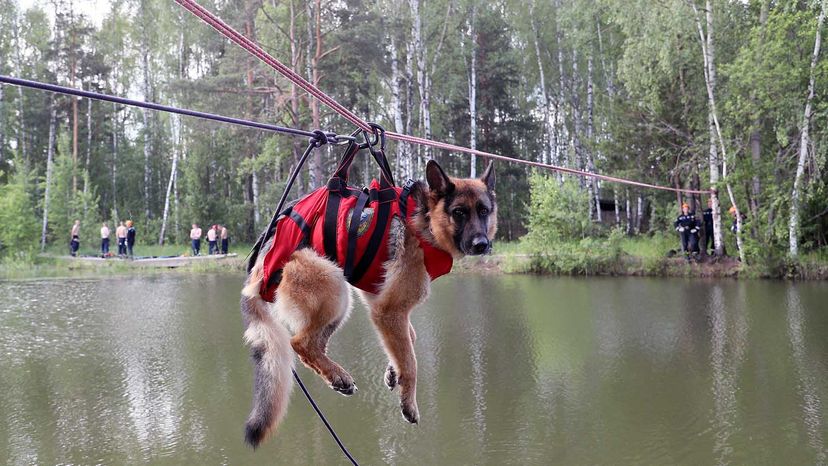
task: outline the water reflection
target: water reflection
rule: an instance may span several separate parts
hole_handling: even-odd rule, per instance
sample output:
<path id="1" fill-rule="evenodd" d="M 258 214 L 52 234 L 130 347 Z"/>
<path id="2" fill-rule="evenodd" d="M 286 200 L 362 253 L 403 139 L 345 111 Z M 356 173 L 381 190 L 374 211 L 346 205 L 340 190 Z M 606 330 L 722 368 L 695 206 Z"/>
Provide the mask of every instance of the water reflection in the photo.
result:
<path id="1" fill-rule="evenodd" d="M 828 287 L 822 284 L 631 279 L 582 279 L 465 275 L 436 281 L 431 300 L 412 315 L 418 338 L 420 426 L 410 426 L 401 420 L 396 393 L 390 393 L 381 382 L 387 360 L 362 306 L 332 341 L 329 353 L 353 374 L 361 390 L 352 398 L 340 397 L 304 368 L 298 371 L 349 447 L 364 464 L 825 464 L 826 418 L 822 404 L 828 393 L 828 315 L 823 310 Z M 0 282 L 0 416 L 0 463 L 43 464 L 61 463 L 248 464 L 279 459 L 280 464 L 331 464 L 341 461 L 339 451 L 297 393 L 282 429 L 256 453 L 241 443 L 241 428 L 250 404 L 250 372 L 237 309 L 239 276 L 207 275 L 29 282 Z"/>
<path id="2" fill-rule="evenodd" d="M 793 286 L 789 286 L 786 291 L 787 305 L 787 328 L 791 346 L 792 356 L 797 376 L 797 390 L 801 399 L 802 419 L 807 435 L 808 445 L 816 454 L 816 463 L 822 465 L 826 463 L 826 451 L 824 437 L 826 433 L 823 423 L 824 416 L 816 378 L 806 354 L 805 339 L 803 334 L 805 325 L 805 318 L 798 290 Z"/>

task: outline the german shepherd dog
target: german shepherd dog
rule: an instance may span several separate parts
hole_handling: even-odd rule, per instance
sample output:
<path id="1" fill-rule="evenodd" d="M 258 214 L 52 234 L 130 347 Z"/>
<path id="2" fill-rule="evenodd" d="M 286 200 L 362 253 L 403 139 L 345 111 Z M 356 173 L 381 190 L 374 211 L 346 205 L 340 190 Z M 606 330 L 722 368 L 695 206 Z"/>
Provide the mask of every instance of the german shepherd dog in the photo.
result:
<path id="1" fill-rule="evenodd" d="M 495 193 L 495 176 L 491 162 L 480 179 L 462 179 L 448 177 L 438 163 L 432 160 L 426 166 L 426 182 L 416 181 L 409 195 L 417 201 L 417 210 L 406 222 L 394 216 L 388 234 L 389 258 L 384 264 L 384 281 L 376 294 L 360 292 L 389 359 L 383 381 L 392 390 L 399 387 L 401 413 L 409 423 L 418 423 L 419 417 L 416 396 L 417 364 L 414 353 L 415 331 L 409 319 L 412 310 L 427 298 L 430 288 L 430 278 L 423 263 L 424 257 L 418 236 L 456 258 L 489 253 L 497 227 Z M 254 372 L 253 407 L 246 424 L 246 441 L 255 448 L 275 429 L 285 414 L 292 385 L 293 353 L 297 354 L 304 365 L 315 372 L 333 389 L 344 395 L 352 395 L 356 389 L 353 377 L 326 354 L 329 339 L 348 317 L 352 304 L 350 288 L 340 267 L 310 248 L 296 250 L 284 268 L 273 305 L 260 297 L 263 274 L 263 258 L 274 242 L 270 240 L 263 245 L 242 289 L 241 310 L 246 327 L 244 338 L 250 348 Z"/>

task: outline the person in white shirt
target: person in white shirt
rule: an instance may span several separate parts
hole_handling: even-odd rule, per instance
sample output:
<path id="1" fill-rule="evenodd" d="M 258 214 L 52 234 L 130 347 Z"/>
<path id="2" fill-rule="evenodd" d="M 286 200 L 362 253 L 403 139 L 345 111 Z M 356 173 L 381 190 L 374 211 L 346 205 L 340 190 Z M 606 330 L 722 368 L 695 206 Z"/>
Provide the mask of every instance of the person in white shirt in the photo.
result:
<path id="1" fill-rule="evenodd" d="M 110 230 L 105 222 L 102 225 L 100 232 L 101 236 L 101 252 L 103 256 L 109 255 Z"/>
<path id="2" fill-rule="evenodd" d="M 194 256 L 198 256 L 200 252 L 200 240 L 202 235 L 202 231 L 196 223 L 192 224 L 192 228 L 190 233 L 190 237 L 192 242 L 192 250 Z"/>
<path id="3" fill-rule="evenodd" d="M 218 252 L 217 243 L 217 238 L 218 234 L 217 229 L 217 225 L 213 225 L 209 230 L 208 228 L 207 236 L 209 248 L 209 255 L 216 254 Z"/>

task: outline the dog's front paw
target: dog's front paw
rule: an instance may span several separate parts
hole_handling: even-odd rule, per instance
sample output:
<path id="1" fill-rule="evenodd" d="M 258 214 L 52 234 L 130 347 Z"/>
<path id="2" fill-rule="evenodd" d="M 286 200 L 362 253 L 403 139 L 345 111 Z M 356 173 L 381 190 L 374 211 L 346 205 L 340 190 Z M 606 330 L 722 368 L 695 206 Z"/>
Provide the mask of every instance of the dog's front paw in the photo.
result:
<path id="1" fill-rule="evenodd" d="M 393 365 L 389 364 L 385 372 L 384 377 L 384 382 L 389 389 L 389 390 L 393 390 L 397 385 L 398 380 L 397 375 L 393 366 Z"/>
<path id="2" fill-rule="evenodd" d="M 405 402 L 401 402 L 401 411 L 404 418 L 408 422 L 413 424 L 417 424 L 419 420 L 419 415 L 418 410 L 416 404 L 406 404 Z"/>
<path id="3" fill-rule="evenodd" d="M 347 396 L 351 396 L 358 390 L 354 382 L 350 376 L 346 374 L 342 376 L 335 376 L 331 382 L 330 387 L 337 392 L 343 395 Z"/>

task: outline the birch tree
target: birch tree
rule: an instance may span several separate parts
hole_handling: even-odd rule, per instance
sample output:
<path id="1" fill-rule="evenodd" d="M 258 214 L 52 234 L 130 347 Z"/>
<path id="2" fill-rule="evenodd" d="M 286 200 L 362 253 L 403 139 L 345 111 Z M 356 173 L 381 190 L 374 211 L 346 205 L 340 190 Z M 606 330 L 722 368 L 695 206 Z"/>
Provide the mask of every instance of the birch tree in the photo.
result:
<path id="1" fill-rule="evenodd" d="M 54 97 L 50 97 L 50 104 L 49 135 L 48 141 L 45 184 L 43 202 L 42 224 L 40 245 L 41 247 L 41 252 L 45 251 L 47 238 L 50 195 L 50 191 L 52 180 L 53 165 L 55 144 L 56 144 L 57 118 L 56 110 L 54 101 Z"/>
<path id="2" fill-rule="evenodd" d="M 812 103 L 815 92 L 815 71 L 821 47 L 821 30 L 824 21 L 826 8 L 826 0 L 822 0 L 818 20 L 812 57 L 810 66 L 808 90 L 800 131 L 798 162 L 791 197 L 791 206 L 788 229 L 789 233 L 789 253 L 790 257 L 796 257 L 799 252 L 798 238 L 800 227 L 800 199 L 802 195 L 804 174 L 810 143 L 810 126 L 812 115 Z"/>

